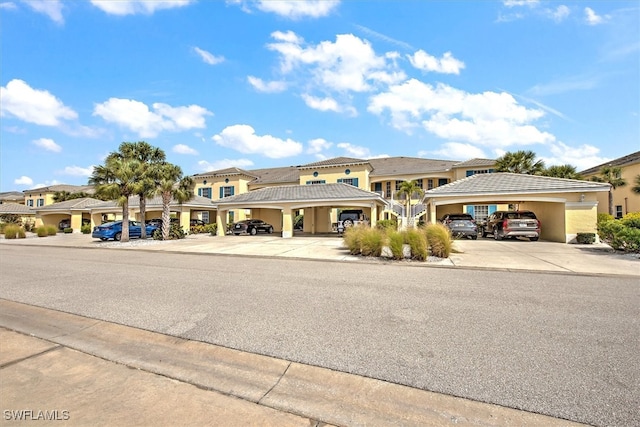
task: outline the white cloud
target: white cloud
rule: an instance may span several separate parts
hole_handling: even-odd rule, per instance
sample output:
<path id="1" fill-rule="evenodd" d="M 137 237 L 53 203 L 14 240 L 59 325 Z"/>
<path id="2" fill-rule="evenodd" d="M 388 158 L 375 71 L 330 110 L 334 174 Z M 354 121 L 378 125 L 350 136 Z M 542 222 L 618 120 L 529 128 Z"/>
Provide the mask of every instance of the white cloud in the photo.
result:
<path id="1" fill-rule="evenodd" d="M 89 177 L 93 173 L 94 167 L 93 165 L 85 168 L 77 166 L 68 166 L 61 170 L 56 172 L 57 174 L 74 176 Z"/>
<path id="2" fill-rule="evenodd" d="M 356 27 L 367 35 L 384 41 L 398 46 L 404 49 L 409 50 L 413 50 L 413 47 L 409 44 L 405 42 L 395 39 L 386 35 L 375 31 L 367 27 L 360 25 L 355 25 Z"/>
<path id="3" fill-rule="evenodd" d="M 369 148 L 365 147 L 353 145 L 349 143 L 338 143 L 336 147 L 343 149 L 349 156 L 353 156 L 359 158 L 365 159 L 366 158 L 370 158 L 371 154 Z"/>
<path id="4" fill-rule="evenodd" d="M 173 145 L 172 151 L 179 154 L 196 155 L 200 154 L 196 150 L 184 144 L 178 144 L 174 146 Z"/>
<path id="5" fill-rule="evenodd" d="M 268 49 L 278 52 L 280 56 L 280 69 L 283 74 L 287 74 L 297 68 L 310 74 L 310 78 L 317 86 L 326 90 L 362 92 L 371 91 L 377 83 L 392 84 L 403 80 L 407 77 L 404 72 L 392 69 L 396 67 L 391 58 L 376 55 L 368 41 L 359 38 L 351 34 L 344 34 L 336 35 L 336 42 L 324 41 L 316 45 L 307 46 L 302 38 L 290 31 L 285 33 L 277 31 L 271 35 L 277 41 L 267 45 Z"/>
<path id="6" fill-rule="evenodd" d="M 196 0 L 120 0 L 116 1 L 112 0 L 91 0 L 92 4 L 100 9 L 105 13 L 122 16 L 126 15 L 143 14 L 149 15 L 158 10 L 176 8 L 186 6 L 194 2 Z"/>
<path id="7" fill-rule="evenodd" d="M 314 18 L 320 18 L 328 15 L 336 9 L 340 3 L 340 0 L 297 0 L 293 1 L 289 0 L 260 0 L 250 3 L 263 12 L 274 13 L 283 17 L 295 20 L 307 17 Z M 242 4 L 243 10 L 248 11 L 247 1 L 236 1 L 231 3 Z"/>
<path id="8" fill-rule="evenodd" d="M 565 19 L 570 15 L 570 9 L 565 5 L 560 5 L 554 10 L 548 10 L 547 12 L 550 17 L 557 23 L 561 22 Z"/>
<path id="9" fill-rule="evenodd" d="M 504 0 L 503 3 L 506 7 L 520 7 L 522 6 L 535 7 L 539 4 L 539 0 Z"/>
<path id="10" fill-rule="evenodd" d="M 451 160 L 467 160 L 473 158 L 486 158 L 484 151 L 476 146 L 475 145 L 455 142 L 448 142 L 441 145 L 440 149 L 432 151 L 419 151 L 418 156 L 434 156 Z"/>
<path id="11" fill-rule="evenodd" d="M 64 24 L 64 18 L 62 14 L 63 5 L 61 0 L 24 0 L 22 1 L 35 11 L 47 15 L 50 19 L 59 24 Z"/>
<path id="12" fill-rule="evenodd" d="M 329 149 L 333 144 L 329 142 L 322 138 L 319 138 L 311 140 L 307 143 L 308 147 L 305 153 L 312 154 L 318 154 L 323 151 Z"/>
<path id="13" fill-rule="evenodd" d="M 306 105 L 311 108 L 317 110 L 322 111 L 345 112 L 352 116 L 358 115 L 356 109 L 351 106 L 343 106 L 339 105 L 337 101 L 330 97 L 320 98 L 312 96 L 307 94 L 303 94 L 302 97 Z"/>
<path id="14" fill-rule="evenodd" d="M 212 162 L 202 160 L 198 162 L 198 167 L 200 171 L 206 172 L 229 168 L 230 167 L 246 168 L 251 166 L 255 163 L 248 159 L 223 159 Z"/>
<path id="15" fill-rule="evenodd" d="M 14 184 L 18 185 L 31 186 L 33 185 L 33 179 L 27 176 L 22 176 L 14 180 Z"/>
<path id="16" fill-rule="evenodd" d="M 271 93 L 275 93 L 282 92 L 288 88 L 286 82 L 280 81 L 274 81 L 266 82 L 259 78 L 252 76 L 248 76 L 247 79 L 250 84 L 259 92 Z"/>
<path id="17" fill-rule="evenodd" d="M 13 2 L 2 2 L 4 3 L 0 3 L 0 9 L 11 10 L 15 10 L 17 9 L 17 5 Z"/>
<path id="18" fill-rule="evenodd" d="M 213 114 L 202 107 L 195 105 L 176 107 L 161 103 L 154 103 L 152 106 L 155 111 L 151 111 L 147 105 L 139 101 L 127 99 L 111 98 L 109 100 L 95 106 L 93 115 L 102 117 L 105 121 L 116 124 L 137 133 L 142 138 L 153 138 L 163 131 L 180 131 L 205 127 L 205 117 Z"/>
<path id="19" fill-rule="evenodd" d="M 607 15 L 601 16 L 597 15 L 595 11 L 592 9 L 588 7 L 587 6 L 584 10 L 585 14 L 585 19 L 588 25 L 596 25 L 604 23 L 604 22 L 610 18 L 611 17 Z"/>
<path id="20" fill-rule="evenodd" d="M 215 65 L 224 62 L 225 58 L 222 56 L 216 56 L 209 52 L 198 47 L 194 47 L 193 49 L 201 58 L 204 62 L 211 65 Z"/>
<path id="21" fill-rule="evenodd" d="M 65 105 L 58 99 L 47 91 L 34 89 L 29 86 L 26 82 L 18 79 L 13 79 L 6 86 L 0 88 L 0 97 L 2 101 L 0 104 L 0 116 L 11 115 L 27 122 L 45 126 L 60 126 L 63 120 L 72 120 L 77 118 L 77 113 L 73 110 Z"/>
<path id="22" fill-rule="evenodd" d="M 62 151 L 62 147 L 54 142 L 52 139 L 46 138 L 41 138 L 36 140 L 32 141 L 34 145 L 35 145 L 48 151 L 58 153 Z"/>
<path id="23" fill-rule="evenodd" d="M 412 65 L 416 68 L 425 71 L 430 71 L 449 74 L 459 74 L 461 69 L 465 68 L 465 63 L 455 58 L 454 58 L 451 52 L 447 52 L 439 59 L 422 50 L 418 50 L 412 55 L 407 55 Z"/>
<path id="24" fill-rule="evenodd" d="M 421 126 L 427 131 L 443 139 L 497 147 L 519 144 L 545 143 L 554 141 L 555 137 L 549 133 L 540 131 L 530 123 L 544 116 L 544 111 L 536 109 L 529 109 L 517 103 L 513 96 L 507 93 L 486 92 L 477 94 L 471 94 L 440 83 L 435 86 L 412 79 L 402 84 L 390 87 L 388 91 L 371 97 L 368 109 L 372 114 L 381 115 L 387 110 L 390 115 L 391 123 L 395 128 L 409 132 Z"/>
<path id="25" fill-rule="evenodd" d="M 220 134 L 211 137 L 217 144 L 247 154 L 260 154 L 270 158 L 282 158 L 296 155 L 302 153 L 302 144 L 293 140 L 289 139 L 284 140 L 270 135 L 256 135 L 254 129 L 248 125 L 235 125 L 226 127 Z"/>
<path id="26" fill-rule="evenodd" d="M 600 156 L 600 149 L 591 145 L 585 144 L 578 147 L 571 147 L 561 142 L 556 142 L 558 143 L 550 144 L 549 149 L 553 157 L 541 157 L 547 166 L 568 164 L 576 167 L 577 171 L 581 171 L 604 163 L 612 159 Z"/>

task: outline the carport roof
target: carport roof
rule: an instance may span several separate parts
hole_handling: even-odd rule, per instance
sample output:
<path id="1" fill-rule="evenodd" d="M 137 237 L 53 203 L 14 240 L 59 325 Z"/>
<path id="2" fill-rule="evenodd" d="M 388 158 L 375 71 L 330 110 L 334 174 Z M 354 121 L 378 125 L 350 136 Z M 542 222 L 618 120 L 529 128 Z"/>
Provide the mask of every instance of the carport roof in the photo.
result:
<path id="1" fill-rule="evenodd" d="M 444 196 L 468 195 L 522 193 L 569 192 L 588 192 L 609 191 L 609 184 L 589 181 L 558 178 L 552 177 L 507 173 L 491 173 L 487 174 L 477 174 L 433 189 L 425 192 L 425 198 Z"/>
<path id="2" fill-rule="evenodd" d="M 213 204 L 218 206 L 269 202 L 284 202 L 346 200 L 376 200 L 384 204 L 384 201 L 379 194 L 364 190 L 348 184 L 340 183 L 334 184 L 294 185 L 271 187 L 264 188 L 233 196 L 227 197 L 222 199 L 214 200 Z"/>
<path id="3" fill-rule="evenodd" d="M 23 204 L 15 203 L 2 203 L 0 206 L 0 214 L 6 214 L 29 215 L 35 215 L 35 211 L 30 207 Z"/>
<path id="4" fill-rule="evenodd" d="M 95 205 L 104 203 L 103 201 L 95 198 L 86 197 L 82 198 L 68 200 L 61 202 L 54 203 L 50 205 L 43 206 L 36 209 L 38 211 L 46 211 L 69 210 L 78 210 L 86 209 Z"/>

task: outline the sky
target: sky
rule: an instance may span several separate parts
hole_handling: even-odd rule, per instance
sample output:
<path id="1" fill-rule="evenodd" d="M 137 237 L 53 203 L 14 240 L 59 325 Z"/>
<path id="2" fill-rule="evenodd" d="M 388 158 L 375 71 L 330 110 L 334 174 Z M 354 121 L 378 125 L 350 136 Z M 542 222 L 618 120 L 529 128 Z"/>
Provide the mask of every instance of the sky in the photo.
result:
<path id="1" fill-rule="evenodd" d="M 386 0 L 165 0 L 0 0 L 0 191 L 21 191 L 54 184 L 86 184 L 94 166 L 99 164 L 124 141 L 145 141 L 164 150 L 168 160 L 190 175 L 233 166 L 246 169 L 300 165 L 339 156 L 367 159 L 389 156 L 402 156 L 464 161 L 473 158 L 496 158 L 510 151 L 531 150 L 548 165 L 571 164 L 579 171 L 640 150 L 640 1 L 548 1 L 536 0 L 470 1 Z"/>

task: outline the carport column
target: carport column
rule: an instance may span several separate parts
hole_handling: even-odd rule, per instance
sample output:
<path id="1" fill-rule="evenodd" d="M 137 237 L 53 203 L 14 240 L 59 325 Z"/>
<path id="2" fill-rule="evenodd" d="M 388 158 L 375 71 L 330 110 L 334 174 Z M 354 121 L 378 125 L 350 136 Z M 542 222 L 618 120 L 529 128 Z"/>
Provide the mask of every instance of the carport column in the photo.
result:
<path id="1" fill-rule="evenodd" d="M 217 209 L 216 214 L 216 220 L 217 228 L 216 235 L 219 236 L 226 236 L 227 222 L 228 210 L 225 210 Z"/>
<path id="2" fill-rule="evenodd" d="M 181 207 L 180 214 L 180 225 L 185 232 L 189 233 L 190 229 L 190 209 L 188 208 Z"/>
<path id="3" fill-rule="evenodd" d="M 282 236 L 284 238 L 291 238 L 293 235 L 293 224 L 292 209 L 288 207 L 282 210 L 282 225 L 283 223 Z"/>
<path id="4" fill-rule="evenodd" d="M 375 229 L 377 221 L 378 217 L 378 207 L 375 203 L 371 205 L 370 220 L 370 226 Z"/>
<path id="5" fill-rule="evenodd" d="M 433 224 L 434 224 L 437 222 L 436 211 L 436 207 L 434 203 L 432 202 L 430 202 L 428 206 L 429 206 L 429 222 Z"/>
<path id="6" fill-rule="evenodd" d="M 72 228 L 74 233 L 79 233 L 81 232 L 82 220 L 82 212 L 73 212 L 71 215 L 70 227 Z"/>

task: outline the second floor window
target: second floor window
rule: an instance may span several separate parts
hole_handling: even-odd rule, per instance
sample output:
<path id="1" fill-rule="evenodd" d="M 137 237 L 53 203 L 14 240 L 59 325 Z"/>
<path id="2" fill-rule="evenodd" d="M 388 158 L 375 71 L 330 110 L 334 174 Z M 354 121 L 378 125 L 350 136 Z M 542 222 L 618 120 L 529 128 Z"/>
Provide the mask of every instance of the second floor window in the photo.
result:
<path id="1" fill-rule="evenodd" d="M 30 200 L 27 200 L 27 206 L 32 207 L 34 206 L 34 203 L 32 199 L 28 199 Z"/>
<path id="2" fill-rule="evenodd" d="M 45 200 L 43 198 L 39 198 L 38 200 L 37 198 L 37 207 L 41 207 L 45 205 Z"/>
<path id="3" fill-rule="evenodd" d="M 208 187 L 203 187 L 198 190 L 198 195 L 207 198 L 212 198 L 212 189 Z"/>
<path id="4" fill-rule="evenodd" d="M 222 198 L 229 197 L 234 195 L 234 187 L 232 186 L 223 186 L 225 187 L 220 187 L 220 198 Z"/>

